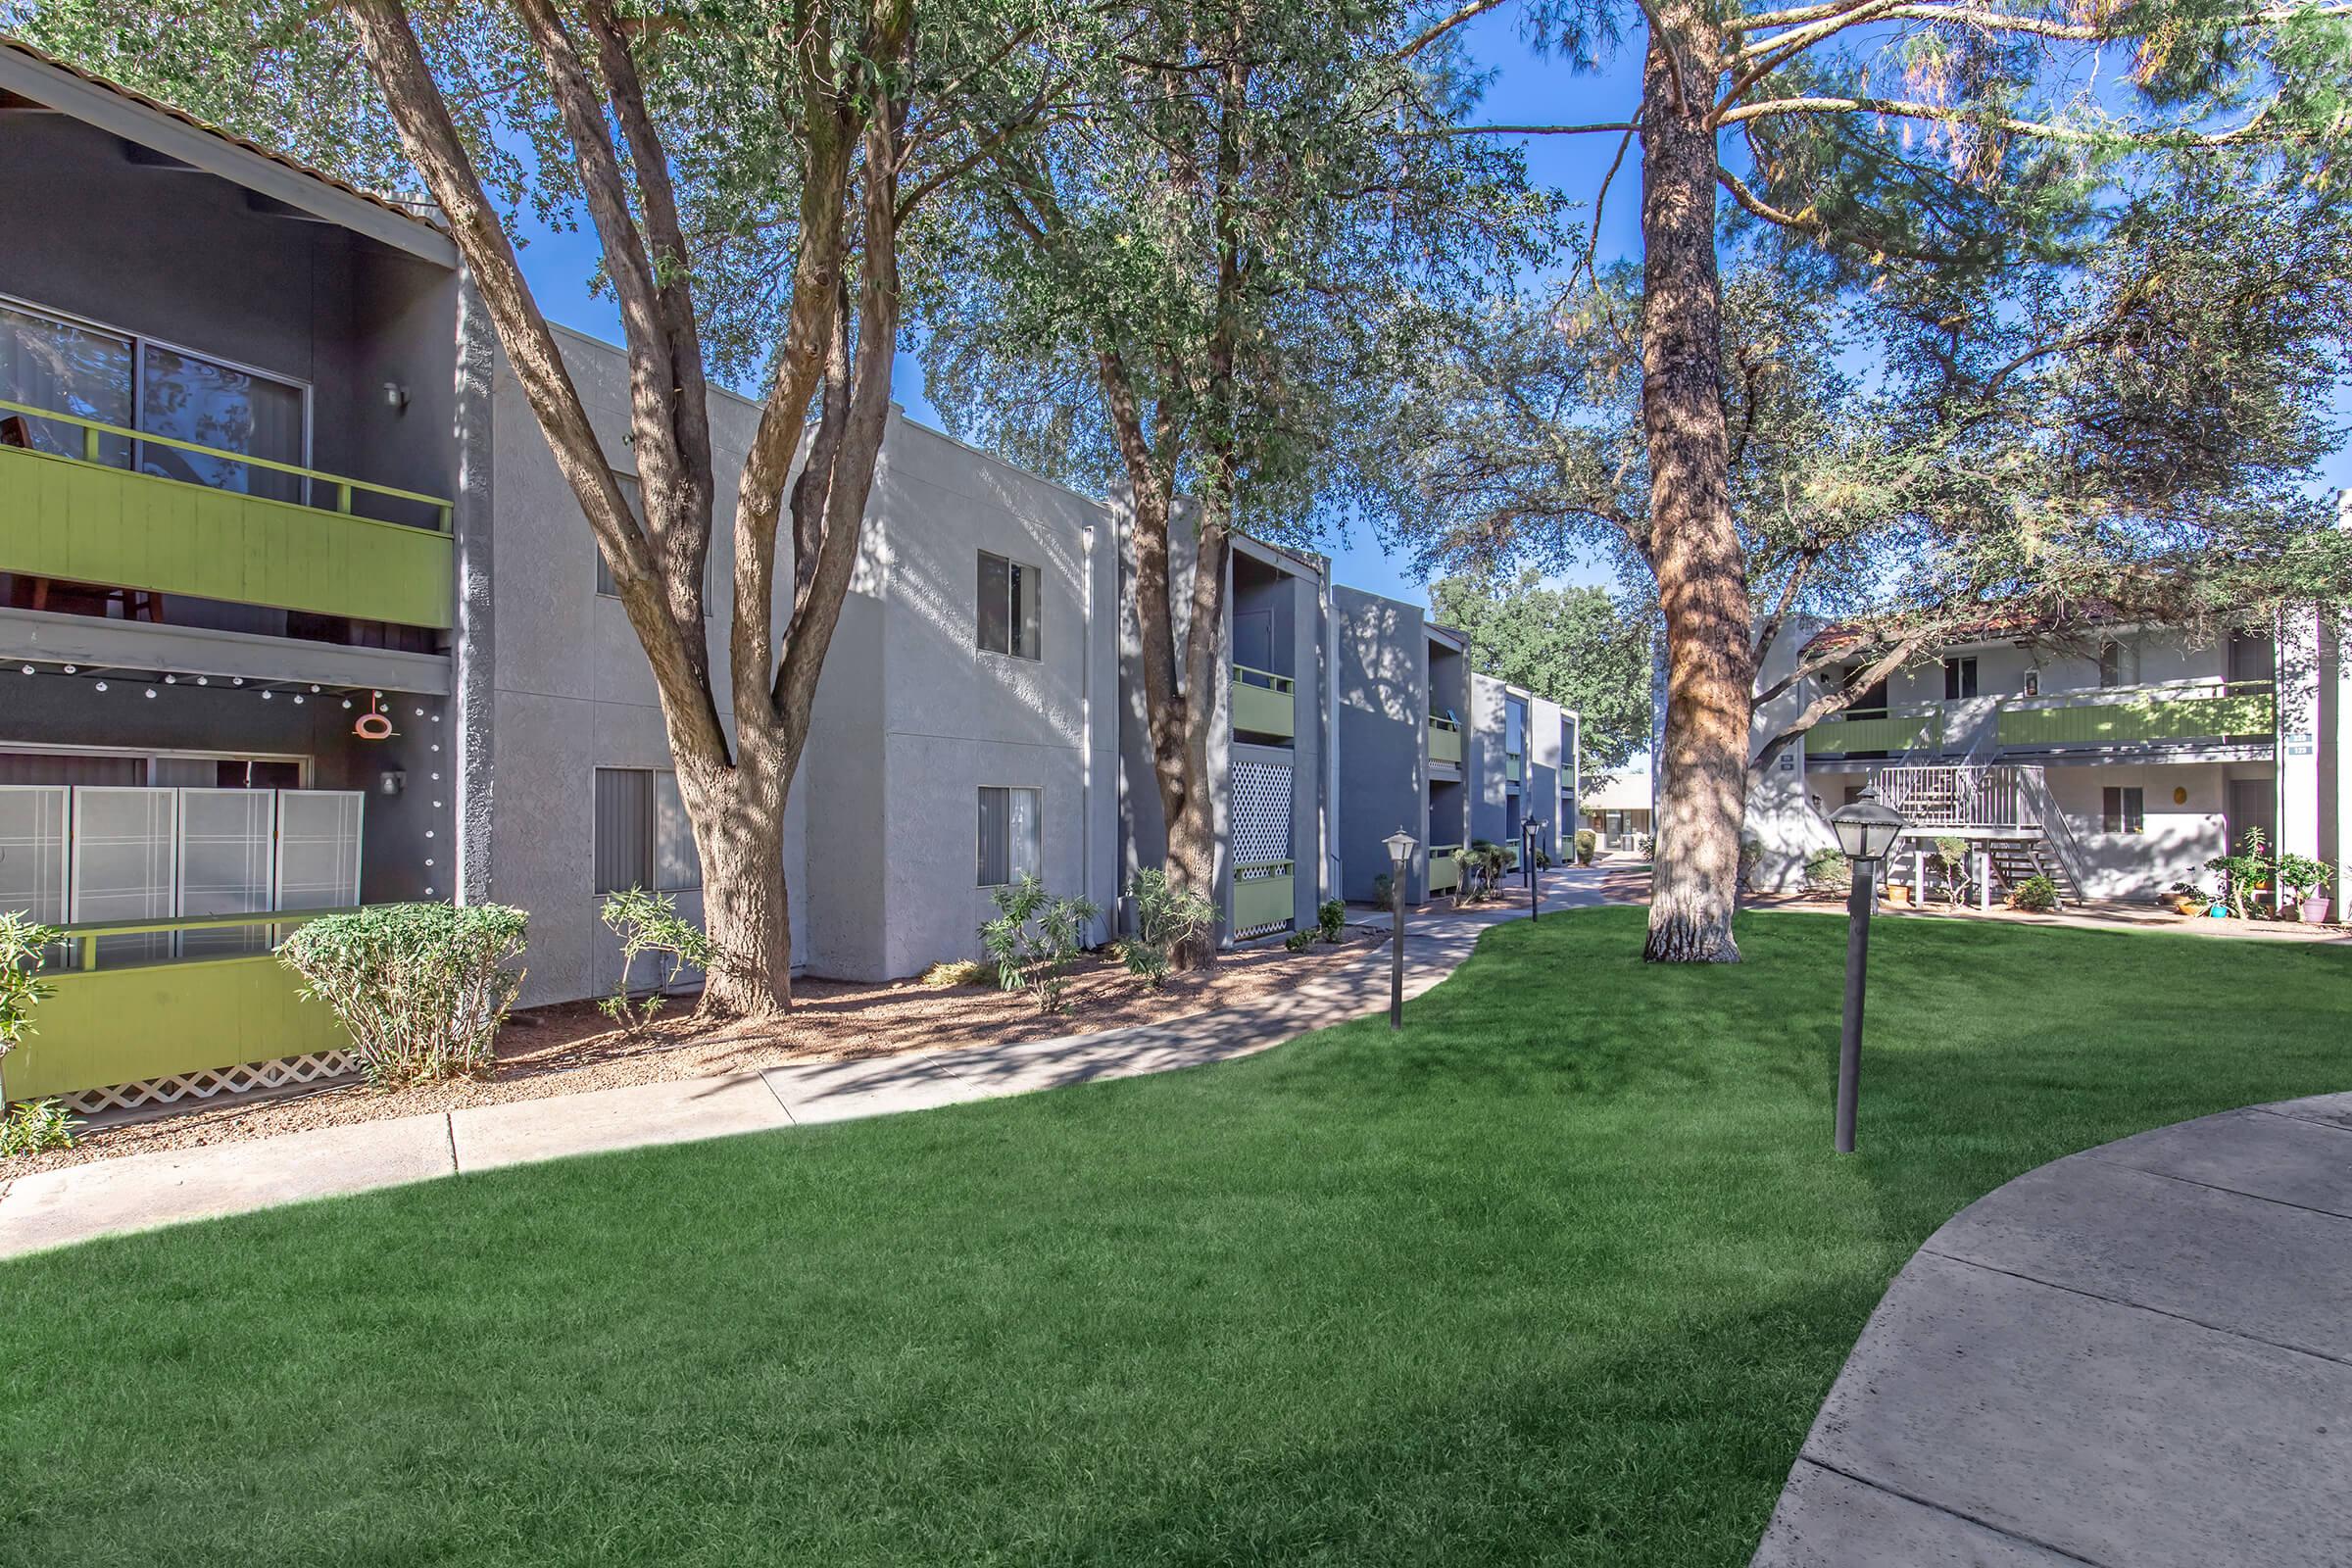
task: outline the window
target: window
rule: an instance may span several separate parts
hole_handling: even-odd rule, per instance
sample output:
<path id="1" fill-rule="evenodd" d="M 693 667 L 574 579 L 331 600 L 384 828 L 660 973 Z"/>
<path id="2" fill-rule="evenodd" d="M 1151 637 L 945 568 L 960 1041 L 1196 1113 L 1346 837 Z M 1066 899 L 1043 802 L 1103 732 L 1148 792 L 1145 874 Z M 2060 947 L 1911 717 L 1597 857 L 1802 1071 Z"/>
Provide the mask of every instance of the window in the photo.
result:
<path id="1" fill-rule="evenodd" d="M 1888 681 L 1883 677 L 1860 692 L 1848 708 L 1848 717 L 1885 716 L 1888 704 Z M 1841 688 L 1851 688 L 1866 670 L 1867 666 L 1857 664 L 1845 668 L 1841 673 L 1839 684 Z"/>
<path id="2" fill-rule="evenodd" d="M 1027 876 L 1040 876 L 1041 791 L 1034 788 L 981 786 L 978 791 L 977 885 L 984 887 L 1006 885 Z"/>
<path id="3" fill-rule="evenodd" d="M 2102 688 L 2129 687 L 2139 683 L 2139 661 L 2136 647 L 2111 641 L 2103 644 L 2099 656 L 2099 679 Z"/>
<path id="4" fill-rule="evenodd" d="M 1973 698 L 1978 695 L 1978 660 L 1972 657 L 1947 658 L 1944 662 L 1945 697 L 1947 701 Z"/>
<path id="5" fill-rule="evenodd" d="M 636 475 L 615 473 L 614 477 L 629 513 L 642 528 L 646 520 L 640 481 Z M 597 594 L 602 597 L 618 598 L 617 589 L 602 552 L 592 542 L 590 548 L 595 566 Z M 716 552 L 719 542 L 714 532 L 710 547 L 712 554 L 706 556 L 704 575 L 704 612 L 707 618 L 713 612 L 713 596 L 717 563 Z"/>
<path id="6" fill-rule="evenodd" d="M 673 771 L 630 768 L 595 769 L 594 855 L 595 890 L 599 895 L 635 888 L 671 892 L 699 889 L 702 885 L 700 861 Z"/>
<path id="7" fill-rule="evenodd" d="M 2039 696 L 2039 672 L 2037 668 L 2029 668 L 2023 674 L 2023 695 L 2030 698 Z"/>
<path id="8" fill-rule="evenodd" d="M 977 645 L 982 651 L 1034 660 L 1042 658 L 1040 640 L 1040 608 L 1041 572 L 1038 568 L 982 551 L 978 556 L 977 586 Z"/>
<path id="9" fill-rule="evenodd" d="M 309 389 L 301 383 L 13 303 L 0 302 L 0 398 L 297 466 L 307 463 Z M 304 481 L 296 476 L 177 448 L 103 435 L 98 440 L 98 461 L 177 480 L 280 500 L 302 502 Z M 35 448 L 74 457 L 85 456 L 84 430 L 61 421 L 27 418 L 28 433 Z"/>
<path id="10" fill-rule="evenodd" d="M 2103 789 L 2102 817 L 2102 832 L 2114 834 L 2144 834 L 2143 788 L 2108 786 Z"/>

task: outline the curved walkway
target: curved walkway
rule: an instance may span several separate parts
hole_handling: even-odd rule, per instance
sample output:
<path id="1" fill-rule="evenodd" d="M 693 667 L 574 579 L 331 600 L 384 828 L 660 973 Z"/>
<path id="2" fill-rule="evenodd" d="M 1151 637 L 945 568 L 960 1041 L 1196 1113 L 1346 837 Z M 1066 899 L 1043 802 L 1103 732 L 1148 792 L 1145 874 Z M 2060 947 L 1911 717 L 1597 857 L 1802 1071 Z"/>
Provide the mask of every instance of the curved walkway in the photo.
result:
<path id="1" fill-rule="evenodd" d="M 1163 1022 L 977 1050 L 825 1059 L 735 1075 L 669 1081 L 312 1130 L 267 1139 L 100 1160 L 20 1178 L 0 1194 L 0 1257 L 122 1232 L 550 1158 L 858 1118 L 1191 1066 L 1253 1054 L 1302 1034 L 1387 1007 L 1391 955 L 1385 947 L 1272 999 Z M 1416 997 L 1450 975 L 1488 926 L 1526 916 L 1526 908 L 1500 906 L 1407 925 L 1405 995 Z M 1546 909 L 1595 906 L 1610 896 L 1600 872 L 1561 869 L 1546 877 Z"/>
<path id="2" fill-rule="evenodd" d="M 2352 1561 L 2352 1093 L 2247 1108 L 2162 1128 L 2055 1161 L 2001 1187 L 1943 1225 L 1894 1280 L 1832 1390 L 1804 1446 L 1754 1562 L 1769 1568 L 1970 1564 L 1998 1568 L 2345 1564 Z"/>

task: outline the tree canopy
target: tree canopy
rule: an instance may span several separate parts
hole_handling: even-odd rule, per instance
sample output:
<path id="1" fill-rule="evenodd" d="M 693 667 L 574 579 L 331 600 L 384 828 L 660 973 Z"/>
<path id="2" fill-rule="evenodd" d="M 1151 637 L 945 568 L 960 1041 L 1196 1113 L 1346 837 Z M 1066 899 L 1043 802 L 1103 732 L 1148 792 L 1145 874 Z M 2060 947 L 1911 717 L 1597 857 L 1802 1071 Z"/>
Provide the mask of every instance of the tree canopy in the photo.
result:
<path id="1" fill-rule="evenodd" d="M 1588 772 L 1612 772 L 1649 747 L 1652 711 L 1652 642 L 1654 618 L 1643 605 L 1630 609 L 1597 586 L 1548 588 L 1532 567 L 1515 578 L 1452 576 L 1431 585 L 1433 616 L 1469 639 L 1475 667 L 1579 713 L 1583 760 Z"/>

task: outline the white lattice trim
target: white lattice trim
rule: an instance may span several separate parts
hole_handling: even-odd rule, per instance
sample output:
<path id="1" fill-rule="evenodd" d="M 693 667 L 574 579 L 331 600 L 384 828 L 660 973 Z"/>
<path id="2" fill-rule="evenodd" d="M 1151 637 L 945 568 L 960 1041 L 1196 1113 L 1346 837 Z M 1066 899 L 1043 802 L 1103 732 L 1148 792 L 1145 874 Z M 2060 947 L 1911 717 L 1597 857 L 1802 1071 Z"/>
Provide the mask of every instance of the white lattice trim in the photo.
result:
<path id="1" fill-rule="evenodd" d="M 337 1050 L 255 1063 L 209 1069 L 115 1086 L 86 1090 L 60 1097 L 70 1108 L 86 1114 L 258 1090 L 279 1088 L 342 1076 L 357 1071 L 357 1057 L 350 1052 Z"/>

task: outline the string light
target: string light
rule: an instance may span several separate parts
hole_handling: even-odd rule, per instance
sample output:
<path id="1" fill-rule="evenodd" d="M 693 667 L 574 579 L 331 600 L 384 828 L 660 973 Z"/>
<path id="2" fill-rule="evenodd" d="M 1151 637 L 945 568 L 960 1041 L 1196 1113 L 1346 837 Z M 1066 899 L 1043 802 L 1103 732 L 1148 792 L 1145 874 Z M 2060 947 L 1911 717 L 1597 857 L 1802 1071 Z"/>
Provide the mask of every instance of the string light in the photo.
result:
<path id="1" fill-rule="evenodd" d="M 321 692 L 321 686 L 315 683 L 308 687 L 311 693 L 316 694 Z"/>
<path id="2" fill-rule="evenodd" d="M 209 677 L 200 675 L 196 679 L 196 683 L 200 686 L 209 686 Z"/>
<path id="3" fill-rule="evenodd" d="M 108 684 L 105 680 L 101 679 L 95 683 L 95 690 L 100 693 L 105 693 L 108 689 Z"/>
<path id="4" fill-rule="evenodd" d="M 25 676 L 30 676 L 34 674 L 35 670 L 33 665 L 26 663 L 22 666 L 22 674 Z"/>
<path id="5" fill-rule="evenodd" d="M 176 684 L 176 675 L 172 673 L 167 673 L 164 677 L 165 684 Z"/>
<path id="6" fill-rule="evenodd" d="M 77 673 L 77 665 L 71 663 L 63 665 L 63 672 L 68 675 L 73 675 Z"/>
<path id="7" fill-rule="evenodd" d="M 245 679 L 241 676 L 232 677 L 232 683 L 234 686 L 241 687 L 245 684 Z"/>
<path id="8" fill-rule="evenodd" d="M 144 691 L 144 697 L 149 700 L 153 700 L 157 698 L 158 694 L 154 687 L 147 687 Z"/>
<path id="9" fill-rule="evenodd" d="M 305 702 L 305 697 L 298 693 L 292 699 L 295 705 L 300 706 Z"/>
<path id="10" fill-rule="evenodd" d="M 263 700 L 268 701 L 272 700 L 274 695 L 273 691 L 268 689 L 264 689 L 261 694 Z"/>

